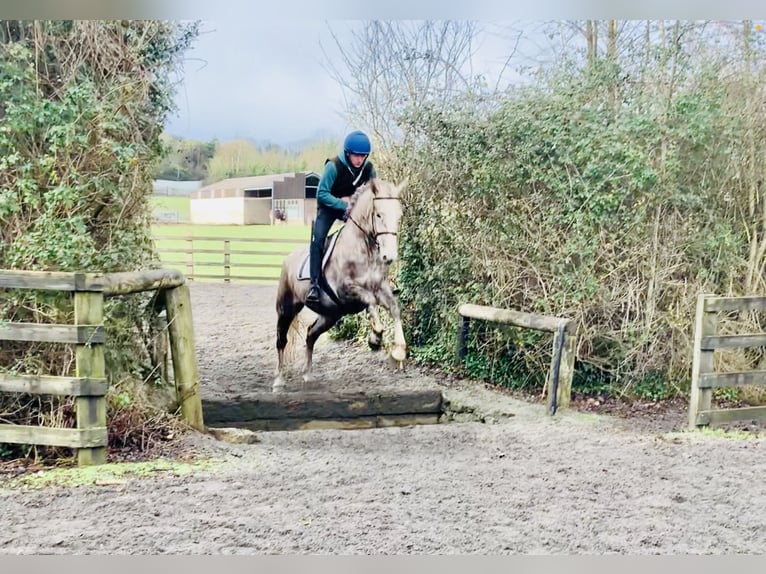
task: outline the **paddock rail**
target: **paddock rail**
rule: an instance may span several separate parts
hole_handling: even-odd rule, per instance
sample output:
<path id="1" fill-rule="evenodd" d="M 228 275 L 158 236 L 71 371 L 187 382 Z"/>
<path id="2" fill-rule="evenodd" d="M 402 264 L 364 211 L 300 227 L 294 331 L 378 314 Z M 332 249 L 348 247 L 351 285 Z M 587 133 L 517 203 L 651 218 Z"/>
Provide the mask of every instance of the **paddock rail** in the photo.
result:
<path id="1" fill-rule="evenodd" d="M 219 279 L 225 282 L 238 281 L 254 281 L 277 282 L 283 258 L 290 254 L 290 250 L 283 247 L 287 244 L 291 248 L 300 245 L 308 246 L 309 239 L 247 238 L 203 236 L 156 235 L 152 238 L 164 265 L 183 267 L 185 275 L 189 280 L 202 279 Z M 172 243 L 183 242 L 183 246 L 173 247 L 168 245 Z M 220 256 L 216 260 L 210 261 L 216 256 Z M 232 248 L 233 243 L 237 248 Z"/>

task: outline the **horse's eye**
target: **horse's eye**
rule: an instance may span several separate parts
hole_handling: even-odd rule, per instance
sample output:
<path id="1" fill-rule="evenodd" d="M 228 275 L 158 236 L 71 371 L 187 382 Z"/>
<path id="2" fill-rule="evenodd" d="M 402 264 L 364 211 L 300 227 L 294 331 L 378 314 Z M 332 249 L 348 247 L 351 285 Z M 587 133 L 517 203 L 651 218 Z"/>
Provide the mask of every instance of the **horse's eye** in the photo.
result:
<path id="1" fill-rule="evenodd" d="M 377 219 L 378 218 L 382 218 L 381 214 L 377 213 L 379 214 L 376 214 Z"/>

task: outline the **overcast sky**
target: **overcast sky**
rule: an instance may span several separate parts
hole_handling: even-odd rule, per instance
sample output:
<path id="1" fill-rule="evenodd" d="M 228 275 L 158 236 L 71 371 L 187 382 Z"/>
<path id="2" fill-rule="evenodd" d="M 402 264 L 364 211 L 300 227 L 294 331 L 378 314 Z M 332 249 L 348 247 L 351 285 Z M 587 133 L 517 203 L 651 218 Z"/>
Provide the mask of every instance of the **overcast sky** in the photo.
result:
<path id="1" fill-rule="evenodd" d="M 201 34 L 185 58 L 183 83 L 179 87 L 175 100 L 179 109 L 166 121 L 166 131 L 175 136 L 204 140 L 217 139 L 221 141 L 240 138 L 272 142 L 283 146 L 318 137 L 330 137 L 340 140 L 347 131 L 356 127 L 347 125 L 342 117 L 343 99 L 341 88 L 328 75 L 322 64 L 324 57 L 321 46 L 334 56 L 337 52 L 329 27 L 337 34 L 344 34 L 360 22 L 333 20 L 255 20 L 243 18 L 204 22 Z M 508 50 L 508 41 L 491 30 L 482 41 L 474 61 L 475 71 L 487 70 L 491 74 L 498 74 Z"/>

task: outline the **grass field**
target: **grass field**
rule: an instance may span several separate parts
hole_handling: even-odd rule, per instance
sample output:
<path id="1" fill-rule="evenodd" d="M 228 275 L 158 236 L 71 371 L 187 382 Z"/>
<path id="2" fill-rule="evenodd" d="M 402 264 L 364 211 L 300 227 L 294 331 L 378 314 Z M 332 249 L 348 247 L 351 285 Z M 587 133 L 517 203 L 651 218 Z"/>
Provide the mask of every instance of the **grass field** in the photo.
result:
<path id="1" fill-rule="evenodd" d="M 297 247 L 309 244 L 311 233 L 308 225 L 194 225 L 186 223 L 157 224 L 152 225 L 152 233 L 162 261 L 166 267 L 179 270 L 189 277 L 196 276 L 199 280 L 220 281 L 224 276 L 224 239 L 230 240 L 230 275 L 249 278 L 260 277 L 259 283 L 272 283 L 277 280 L 282 262 L 288 253 Z M 188 221 L 190 217 L 189 197 L 155 195 L 150 198 L 153 212 L 176 212 L 178 221 Z M 201 275 L 213 275 L 216 277 L 198 277 Z M 244 281 L 248 279 L 232 279 L 232 281 Z M 186 238 L 195 238 L 191 242 Z M 193 260 L 193 266 L 188 263 Z"/>
<path id="2" fill-rule="evenodd" d="M 188 197 L 184 196 L 161 196 L 153 195 L 150 200 L 152 213 L 165 212 L 175 212 L 177 215 L 177 221 L 182 222 L 188 222 L 190 219 L 190 202 Z"/>
<path id="3" fill-rule="evenodd" d="M 152 235 L 160 252 L 160 256 L 166 267 L 176 269 L 189 276 L 196 276 L 201 280 L 220 281 L 224 276 L 224 239 L 229 239 L 230 259 L 230 275 L 250 278 L 261 277 L 253 280 L 260 283 L 274 283 L 279 276 L 281 264 L 288 253 L 297 247 L 310 244 L 310 227 L 301 225 L 251 225 L 247 226 L 225 225 L 194 225 L 154 224 L 152 228 Z M 192 250 L 194 266 L 187 264 Z M 199 275 L 213 275 L 216 277 L 199 277 Z M 249 279 L 232 279 L 232 281 L 245 281 Z"/>

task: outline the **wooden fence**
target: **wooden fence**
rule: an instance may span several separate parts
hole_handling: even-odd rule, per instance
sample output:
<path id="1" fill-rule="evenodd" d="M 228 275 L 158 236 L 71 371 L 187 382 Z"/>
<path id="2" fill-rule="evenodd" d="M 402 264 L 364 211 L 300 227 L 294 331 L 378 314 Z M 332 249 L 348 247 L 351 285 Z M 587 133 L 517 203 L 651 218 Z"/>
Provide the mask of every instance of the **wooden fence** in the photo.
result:
<path id="1" fill-rule="evenodd" d="M 720 297 L 712 295 L 699 294 L 697 302 L 694 335 L 692 374 L 689 415 L 689 429 L 744 420 L 757 420 L 766 418 L 766 406 L 723 409 L 713 409 L 711 404 L 713 389 L 749 385 L 766 385 L 766 371 L 758 370 L 739 372 L 717 373 L 714 368 L 714 352 L 719 349 L 748 348 L 766 346 L 766 333 L 718 335 L 718 313 L 729 311 L 759 311 L 766 310 L 766 296 Z"/>
<path id="2" fill-rule="evenodd" d="M 554 333 L 551 364 L 546 384 L 548 400 L 548 412 L 551 416 L 560 408 L 567 408 L 571 401 L 571 387 L 574 370 L 576 346 L 576 338 L 574 330 L 574 322 L 570 319 L 560 318 L 472 304 L 462 304 L 458 311 L 461 318 L 461 323 L 458 328 L 457 345 L 457 353 L 460 360 L 464 359 L 466 352 L 466 340 L 469 330 L 471 319 L 509 324 L 518 327 L 539 330 Z"/>
<path id="3" fill-rule="evenodd" d="M 183 416 L 190 425 L 199 430 L 204 430 L 193 336 L 190 297 L 183 275 L 175 271 L 161 270 L 133 273 L 102 274 L 0 270 L 0 288 L 70 292 L 74 294 L 74 325 L 0 322 L 0 340 L 76 344 L 75 377 L 45 376 L 18 374 L 0 374 L 0 392 L 68 396 L 75 396 L 76 428 L 57 428 L 4 424 L 0 425 L 0 443 L 30 444 L 75 448 L 78 464 L 83 465 L 104 463 L 106 459 L 107 429 L 105 396 L 107 388 L 103 345 L 105 341 L 104 316 L 104 297 L 160 289 L 166 309 L 170 344 L 177 394 Z"/>
<path id="4" fill-rule="evenodd" d="M 283 260 L 295 246 L 302 245 L 308 246 L 308 240 L 298 239 L 252 238 L 159 235 L 152 238 L 156 243 L 164 245 L 158 248 L 163 266 L 181 267 L 186 277 L 190 279 L 220 279 L 227 283 L 232 280 L 277 282 Z M 170 241 L 182 243 L 183 247 L 167 247 Z M 263 245 L 270 246 L 279 246 L 279 249 L 263 249 Z M 217 268 L 221 273 L 211 273 L 206 270 Z M 256 274 L 246 273 L 252 269 L 261 272 Z M 213 261 L 209 259 L 216 256 L 220 256 Z M 241 243 L 246 247 L 238 247 Z M 255 243 L 255 248 L 249 247 Z M 233 243 L 237 248 L 232 248 Z"/>

